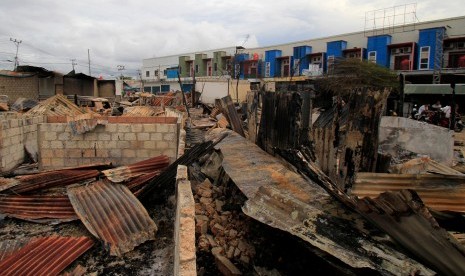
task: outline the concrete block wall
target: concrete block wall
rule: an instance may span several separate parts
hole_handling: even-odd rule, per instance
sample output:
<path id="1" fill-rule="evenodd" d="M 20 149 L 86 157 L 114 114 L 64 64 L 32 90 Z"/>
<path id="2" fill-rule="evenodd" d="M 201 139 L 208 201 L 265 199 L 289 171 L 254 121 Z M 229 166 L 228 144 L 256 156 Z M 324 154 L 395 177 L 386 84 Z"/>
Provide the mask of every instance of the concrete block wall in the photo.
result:
<path id="1" fill-rule="evenodd" d="M 43 116 L 29 117 L 27 118 L 15 113 L 3 113 L 0 117 L 0 171 L 3 172 L 8 171 L 23 163 L 25 156 L 25 147 L 32 152 L 38 152 L 38 144 L 37 140 L 38 136 L 38 124 L 42 123 L 47 119 Z"/>
<path id="2" fill-rule="evenodd" d="M 111 162 L 115 165 L 125 165 L 129 164 L 163 154 L 169 156 L 173 162 L 177 157 L 178 141 L 178 123 L 112 123 L 109 119 L 109 123 L 105 125 L 98 125 L 93 131 L 77 135 L 73 135 L 70 128 L 67 123 L 44 123 L 39 126 L 39 163 L 41 169 L 53 169 L 83 165 L 102 162 Z"/>
<path id="3" fill-rule="evenodd" d="M 38 100 L 39 94 L 39 84 L 38 75 L 27 77 L 20 77 L 0 76 L 0 95 L 7 95 L 9 98 L 9 102 L 10 104 L 14 103 L 17 99 L 21 97 L 33 99 Z"/>
<path id="4" fill-rule="evenodd" d="M 187 177 L 187 167 L 185 166 L 179 165 L 177 170 L 176 183 L 176 208 L 175 229 L 174 268 L 174 275 L 185 276 L 193 276 L 197 275 L 196 270 L 196 257 L 195 234 L 195 203 L 191 188 L 191 184 Z"/>

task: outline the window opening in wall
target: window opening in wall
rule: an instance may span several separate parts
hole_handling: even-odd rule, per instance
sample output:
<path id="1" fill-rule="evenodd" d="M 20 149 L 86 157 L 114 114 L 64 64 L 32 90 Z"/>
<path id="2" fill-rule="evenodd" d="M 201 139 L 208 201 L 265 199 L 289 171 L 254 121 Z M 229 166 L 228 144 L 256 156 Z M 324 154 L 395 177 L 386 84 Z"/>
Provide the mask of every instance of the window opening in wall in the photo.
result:
<path id="1" fill-rule="evenodd" d="M 159 71 L 157 70 L 155 70 L 154 73 L 155 76 L 158 76 L 159 75 Z"/>
<path id="2" fill-rule="evenodd" d="M 270 77 L 270 69 L 271 67 L 270 62 L 266 62 L 265 65 L 265 77 Z"/>
<path id="3" fill-rule="evenodd" d="M 195 66 L 195 72 L 198 73 L 199 71 L 199 66 L 197 63 Z"/>
<path id="4" fill-rule="evenodd" d="M 214 66 L 214 70 L 215 72 L 218 71 L 218 65 L 215 61 Z"/>
<path id="5" fill-rule="evenodd" d="M 163 70 L 163 75 L 166 76 L 167 74 L 167 70 L 165 70 L 167 69 Z"/>
<path id="6" fill-rule="evenodd" d="M 150 71 L 146 71 L 146 77 L 150 77 Z"/>
<path id="7" fill-rule="evenodd" d="M 374 63 L 376 63 L 377 57 L 377 52 L 375 51 L 372 51 L 368 52 L 368 61 Z"/>
<path id="8" fill-rule="evenodd" d="M 419 69 L 422 70 L 428 70 L 429 68 L 429 62 L 430 50 L 430 46 L 425 46 L 420 48 L 420 58 Z"/>

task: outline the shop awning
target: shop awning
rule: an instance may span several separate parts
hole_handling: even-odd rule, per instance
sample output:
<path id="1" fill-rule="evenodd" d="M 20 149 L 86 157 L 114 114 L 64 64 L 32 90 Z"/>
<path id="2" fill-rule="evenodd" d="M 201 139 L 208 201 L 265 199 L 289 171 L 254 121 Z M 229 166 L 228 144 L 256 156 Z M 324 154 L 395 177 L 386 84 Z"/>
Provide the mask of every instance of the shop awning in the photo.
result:
<path id="1" fill-rule="evenodd" d="M 452 94 L 452 89 L 449 84 L 405 84 L 404 89 L 404 94 Z M 458 95 L 465 95 L 465 84 L 456 84 L 455 93 Z"/>

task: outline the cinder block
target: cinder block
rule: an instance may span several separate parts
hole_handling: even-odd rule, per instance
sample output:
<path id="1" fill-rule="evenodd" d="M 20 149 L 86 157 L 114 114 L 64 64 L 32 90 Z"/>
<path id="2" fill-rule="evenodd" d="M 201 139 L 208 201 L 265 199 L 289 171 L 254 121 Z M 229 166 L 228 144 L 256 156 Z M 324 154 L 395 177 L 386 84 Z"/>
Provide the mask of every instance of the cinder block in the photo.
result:
<path id="1" fill-rule="evenodd" d="M 50 148 L 50 141 L 42 140 L 40 143 L 40 148 L 45 149 Z"/>
<path id="2" fill-rule="evenodd" d="M 83 152 L 79 149 L 69 149 L 71 150 L 67 150 L 67 156 L 73 158 L 79 158 L 83 157 Z"/>
<path id="3" fill-rule="evenodd" d="M 84 140 L 84 134 L 79 134 L 77 135 L 71 135 L 71 140 L 74 141 L 79 141 Z"/>
<path id="4" fill-rule="evenodd" d="M 149 151 L 145 149 L 138 149 L 136 152 L 136 156 L 139 158 L 147 159 L 148 158 L 153 156 L 150 156 Z"/>
<path id="5" fill-rule="evenodd" d="M 152 133 L 150 134 L 151 136 L 151 140 L 157 141 L 161 141 L 163 137 L 162 133 Z"/>
<path id="6" fill-rule="evenodd" d="M 131 132 L 142 132 L 143 130 L 143 125 L 141 124 L 132 124 L 130 125 L 131 127 Z"/>
<path id="7" fill-rule="evenodd" d="M 98 150 L 92 149 L 84 149 L 83 152 L 83 157 L 86 158 L 96 157 L 96 151 Z"/>
<path id="8" fill-rule="evenodd" d="M 123 139 L 124 135 L 125 134 L 116 133 L 112 133 L 111 136 L 111 140 L 114 141 L 118 141 Z"/>
<path id="9" fill-rule="evenodd" d="M 122 156 L 122 150 L 120 149 L 111 149 L 109 152 L 109 157 L 114 158 L 121 158 Z"/>
<path id="10" fill-rule="evenodd" d="M 137 133 L 137 140 L 140 141 L 146 141 L 150 140 L 150 134 L 145 132 L 140 132 L 142 133 Z"/>
<path id="11" fill-rule="evenodd" d="M 160 150 L 167 149 L 168 147 L 168 142 L 164 141 L 157 141 L 156 144 L 157 149 Z"/>
<path id="12" fill-rule="evenodd" d="M 57 140 L 57 133 L 54 131 L 48 131 L 44 133 L 44 139 L 48 141 L 53 141 Z"/>
<path id="13" fill-rule="evenodd" d="M 64 147 L 63 141 L 51 141 L 50 144 L 50 148 L 55 149 L 63 149 Z"/>
<path id="14" fill-rule="evenodd" d="M 40 152 L 40 156 L 43 158 L 52 158 L 54 156 L 53 151 L 54 150 L 48 149 L 42 149 Z"/>
<path id="15" fill-rule="evenodd" d="M 18 121 L 20 120 L 16 119 L 12 119 L 11 118 L 10 123 L 11 128 L 15 128 L 19 127 L 19 123 Z"/>
<path id="16" fill-rule="evenodd" d="M 172 141 L 176 139 L 176 137 L 174 133 L 167 133 L 163 134 L 163 140 L 168 141 Z"/>
<path id="17" fill-rule="evenodd" d="M 97 133 L 92 131 L 93 132 L 88 132 L 83 134 L 83 140 L 91 141 L 95 141 L 98 140 L 98 135 Z"/>
<path id="18" fill-rule="evenodd" d="M 64 144 L 66 149 L 74 149 L 78 147 L 78 142 L 73 140 L 67 140 L 69 141 L 65 141 Z"/>
<path id="19" fill-rule="evenodd" d="M 132 141 L 136 140 L 136 134 L 134 133 L 125 133 L 124 136 L 124 140 L 128 141 Z"/>
<path id="20" fill-rule="evenodd" d="M 55 168 L 60 168 L 64 167 L 64 159 L 62 158 L 52 158 L 51 161 L 51 166 Z"/>
<path id="21" fill-rule="evenodd" d="M 118 125 L 116 124 L 107 124 L 105 127 L 105 131 L 108 132 L 117 132 L 118 130 Z"/>
<path id="22" fill-rule="evenodd" d="M 66 129 L 67 124 L 63 123 L 54 123 L 50 124 L 50 130 L 53 132 L 61 132 L 65 131 L 65 127 Z"/>
<path id="23" fill-rule="evenodd" d="M 117 148 L 123 149 L 128 148 L 130 148 L 131 144 L 129 141 L 117 141 Z"/>
<path id="24" fill-rule="evenodd" d="M 167 124 L 158 124 L 156 125 L 157 129 L 157 132 L 165 133 L 169 131 L 169 125 Z"/>
<path id="25" fill-rule="evenodd" d="M 131 125 L 129 124 L 118 124 L 118 132 L 121 133 L 127 133 L 131 132 Z"/>
<path id="26" fill-rule="evenodd" d="M 177 132 L 177 125 L 175 124 L 172 124 L 168 125 L 168 132 L 173 132 L 173 133 Z"/>
<path id="27" fill-rule="evenodd" d="M 111 135 L 108 133 L 98 133 L 98 140 L 101 141 L 110 141 L 111 139 Z"/>
<path id="28" fill-rule="evenodd" d="M 53 154 L 52 158 L 62 158 L 66 157 L 65 151 L 66 152 L 64 149 L 55 149 L 52 154 Z"/>
<path id="29" fill-rule="evenodd" d="M 109 156 L 109 151 L 105 149 L 98 149 L 97 152 L 97 157 L 102 158 L 108 158 Z"/>
<path id="30" fill-rule="evenodd" d="M 66 158 L 64 162 L 65 162 L 67 168 L 68 167 L 73 167 L 78 166 L 78 160 L 80 159 L 72 158 Z"/>
<path id="31" fill-rule="evenodd" d="M 156 132 L 156 125 L 154 124 L 143 124 L 143 131 L 146 132 Z"/>
<path id="32" fill-rule="evenodd" d="M 136 151 L 132 149 L 123 149 L 122 152 L 122 157 L 125 158 L 131 158 L 136 157 Z"/>
<path id="33" fill-rule="evenodd" d="M 117 148 L 117 141 L 108 141 L 104 143 L 103 144 L 101 148 L 108 149 L 112 149 Z"/>
<path id="34" fill-rule="evenodd" d="M 143 148 L 146 149 L 155 149 L 156 145 L 156 141 L 144 141 L 143 144 Z"/>
<path id="35" fill-rule="evenodd" d="M 50 158 L 41 158 L 41 165 L 44 167 L 50 167 L 52 165 L 51 160 Z"/>
<path id="36" fill-rule="evenodd" d="M 70 140 L 71 136 L 71 133 L 67 132 L 62 132 L 64 133 L 59 133 L 58 136 L 58 140 L 62 141 L 66 141 Z"/>

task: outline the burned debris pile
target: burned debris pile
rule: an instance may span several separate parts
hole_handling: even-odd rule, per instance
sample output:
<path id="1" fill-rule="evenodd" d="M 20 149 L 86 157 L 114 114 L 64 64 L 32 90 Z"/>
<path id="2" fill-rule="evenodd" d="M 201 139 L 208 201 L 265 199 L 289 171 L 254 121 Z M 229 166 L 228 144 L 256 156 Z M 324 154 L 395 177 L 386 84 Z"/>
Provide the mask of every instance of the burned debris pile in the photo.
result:
<path id="1" fill-rule="evenodd" d="M 72 275 L 99 274 L 184 275 L 302 275 L 311 272 L 318 275 L 465 275 L 464 177 L 460 164 L 464 150 L 454 155 L 452 134 L 447 130 L 429 134 L 426 140 L 433 146 L 425 147 L 409 141 L 411 129 L 431 130 L 407 119 L 384 116 L 388 98 L 395 90 L 391 76 L 369 68 L 360 67 L 349 74 L 350 80 L 338 77 L 337 72 L 311 89 L 295 92 L 251 91 L 240 105 L 227 96 L 210 105 L 195 101 L 197 107 L 190 107 L 186 96 L 173 93 L 158 97 L 144 94 L 124 107 L 121 117 L 93 111 L 85 111 L 63 97 L 56 97 L 40 103 L 24 114 L 43 115 L 47 119 L 39 136 L 41 149 L 32 154 L 42 169 L 15 176 L 19 170 L 11 170 L 0 179 L 0 234 L 0 267 L 6 276 L 25 272 Z M 451 152 L 444 154 L 434 150 L 434 142 L 443 139 Z M 54 168 L 53 157 L 62 161 Z M 77 162 L 73 165 L 64 164 L 63 160 Z M 117 160 L 115 168 L 108 160 Z"/>

